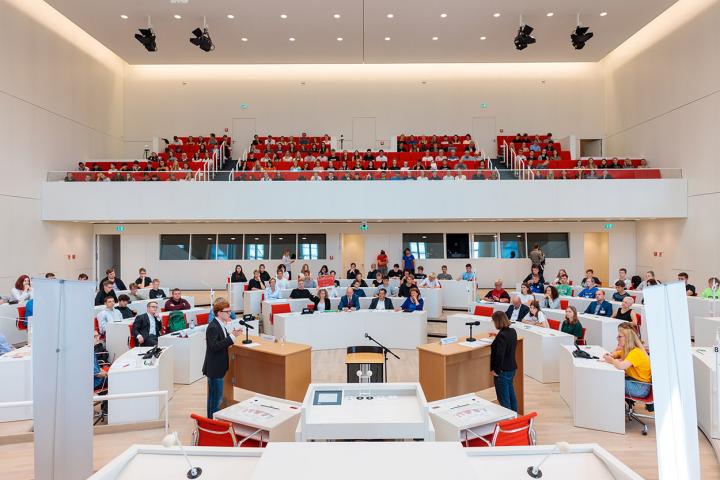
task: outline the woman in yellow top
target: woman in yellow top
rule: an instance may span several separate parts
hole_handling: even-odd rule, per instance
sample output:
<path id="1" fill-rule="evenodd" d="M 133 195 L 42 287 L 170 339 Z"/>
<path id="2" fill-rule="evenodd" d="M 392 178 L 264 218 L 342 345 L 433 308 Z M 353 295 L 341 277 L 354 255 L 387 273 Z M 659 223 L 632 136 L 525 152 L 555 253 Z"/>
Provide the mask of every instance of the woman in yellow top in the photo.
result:
<path id="1" fill-rule="evenodd" d="M 624 370 L 626 375 L 625 382 L 625 390 L 626 394 L 637 398 L 644 398 L 649 395 L 651 387 L 651 369 L 649 357 L 631 322 L 624 322 L 618 326 L 618 346 L 616 351 L 611 354 L 605 354 L 602 359 L 619 369 Z"/>

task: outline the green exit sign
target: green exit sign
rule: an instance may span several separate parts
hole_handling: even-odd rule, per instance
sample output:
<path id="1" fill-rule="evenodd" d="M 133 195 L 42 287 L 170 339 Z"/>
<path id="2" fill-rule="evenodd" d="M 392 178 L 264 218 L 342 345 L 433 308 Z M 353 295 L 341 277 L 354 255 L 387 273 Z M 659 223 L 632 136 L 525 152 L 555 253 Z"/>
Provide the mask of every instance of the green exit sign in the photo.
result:
<path id="1" fill-rule="evenodd" d="M 488 104 L 486 103 L 481 103 L 481 105 L 480 105 L 482 109 L 486 109 L 488 108 Z"/>
<path id="2" fill-rule="evenodd" d="M 117 225 L 116 228 L 116 232 L 124 232 L 125 228 L 125 226 L 123 225 Z"/>
<path id="3" fill-rule="evenodd" d="M 606 223 L 605 225 L 604 223 L 604 228 L 607 230 L 613 229 L 614 228 L 614 224 L 612 223 Z"/>
<path id="4" fill-rule="evenodd" d="M 360 230 L 363 231 L 368 231 L 368 226 L 367 222 L 362 222 L 360 226 Z"/>

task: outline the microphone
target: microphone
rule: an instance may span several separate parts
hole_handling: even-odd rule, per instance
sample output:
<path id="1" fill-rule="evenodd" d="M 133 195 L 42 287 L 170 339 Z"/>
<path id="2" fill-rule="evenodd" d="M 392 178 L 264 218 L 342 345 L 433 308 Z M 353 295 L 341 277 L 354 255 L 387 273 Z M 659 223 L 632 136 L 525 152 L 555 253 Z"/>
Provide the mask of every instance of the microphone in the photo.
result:
<path id="1" fill-rule="evenodd" d="M 569 443 L 565 442 L 557 442 L 553 448 L 543 459 L 537 466 L 528 466 L 527 471 L 528 475 L 532 478 L 541 478 L 543 474 L 540 468 L 545 461 L 557 451 L 559 451 L 562 453 L 570 453 L 570 447 Z"/>
<path id="2" fill-rule="evenodd" d="M 366 339 L 370 339 L 371 338 L 366 332 L 364 335 Z"/>
<path id="3" fill-rule="evenodd" d="M 480 325 L 480 321 L 475 321 L 473 322 L 466 322 L 465 325 L 468 326 L 478 326 Z"/>
<path id="4" fill-rule="evenodd" d="M 243 320 L 241 319 L 242 320 L 238 320 L 239 324 L 246 327 L 250 329 L 254 329 L 254 326 L 253 326 L 249 324 Z"/>
<path id="5" fill-rule="evenodd" d="M 199 477 L 202 473 L 202 469 L 199 467 L 193 467 L 189 459 L 185 450 L 180 442 L 176 432 L 171 433 L 173 434 L 168 434 L 163 438 L 162 443 L 163 447 L 168 448 L 177 445 L 180 449 L 183 454 L 185 459 L 190 467 L 186 475 L 188 479 L 195 479 Z"/>

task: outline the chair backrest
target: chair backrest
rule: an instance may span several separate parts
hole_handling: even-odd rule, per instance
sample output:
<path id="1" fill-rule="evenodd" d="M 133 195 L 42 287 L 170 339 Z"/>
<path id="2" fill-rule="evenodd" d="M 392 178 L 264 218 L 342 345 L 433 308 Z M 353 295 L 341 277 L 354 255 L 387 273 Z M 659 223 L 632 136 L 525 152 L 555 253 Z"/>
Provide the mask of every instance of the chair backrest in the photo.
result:
<path id="1" fill-rule="evenodd" d="M 561 322 L 557 320 L 549 319 L 547 319 L 549 325 L 551 329 L 558 330 L 560 330 L 561 324 Z"/>
<path id="2" fill-rule="evenodd" d="M 27 326 L 26 307 L 24 306 L 19 306 L 17 312 L 16 328 L 19 330 L 27 330 Z"/>
<path id="3" fill-rule="evenodd" d="M 637 321 L 637 325 L 640 326 L 642 325 L 642 317 L 640 313 L 636 312 Z"/>
<path id="4" fill-rule="evenodd" d="M 494 311 L 493 307 L 487 306 L 476 305 L 474 311 L 473 315 L 488 317 L 492 317 Z"/>
<path id="5" fill-rule="evenodd" d="M 94 317 L 93 320 L 94 326 L 94 330 L 100 332 L 99 325 L 99 323 L 96 317 Z M 102 334 L 101 335 L 102 337 Z"/>
<path id="6" fill-rule="evenodd" d="M 131 324 L 127 326 L 129 327 L 128 347 L 131 349 L 136 347 L 136 340 L 134 336 L 132 334 L 133 325 Z"/>
<path id="7" fill-rule="evenodd" d="M 209 312 L 205 313 L 200 313 L 196 315 L 196 325 L 204 325 L 208 324 L 209 318 Z"/>
<path id="8" fill-rule="evenodd" d="M 216 420 L 206 418 L 196 414 L 191 414 L 191 418 L 195 421 L 195 425 L 196 429 L 193 433 L 193 445 L 198 446 L 235 447 L 237 442 L 234 430 L 231 424 L 227 422 Z"/>
<path id="9" fill-rule="evenodd" d="M 282 303 L 280 304 L 272 304 L 271 307 L 271 313 L 274 314 L 285 313 L 289 313 L 291 312 L 291 308 L 289 304 L 290 303 Z"/>
<path id="10" fill-rule="evenodd" d="M 492 446 L 528 446 L 535 445 L 535 433 L 533 427 L 534 419 L 537 415 L 537 412 L 532 412 L 528 414 L 514 419 L 505 420 L 497 423 L 493 436 Z"/>
<path id="11" fill-rule="evenodd" d="M 567 299 L 561 299 L 560 301 L 560 305 L 561 309 L 565 310 L 568 308 L 569 302 Z"/>
<path id="12" fill-rule="evenodd" d="M 580 340 L 585 340 L 586 332 L 587 328 L 583 327 L 582 330 L 582 337 L 581 335 Z"/>

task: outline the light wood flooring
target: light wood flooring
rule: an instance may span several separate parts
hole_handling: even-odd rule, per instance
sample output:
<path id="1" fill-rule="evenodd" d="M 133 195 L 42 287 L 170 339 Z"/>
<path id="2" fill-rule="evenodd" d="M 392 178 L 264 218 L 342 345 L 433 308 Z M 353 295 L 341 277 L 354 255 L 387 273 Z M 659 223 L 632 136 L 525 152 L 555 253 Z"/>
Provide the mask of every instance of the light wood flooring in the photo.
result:
<path id="1" fill-rule="evenodd" d="M 629 423 L 625 436 L 573 427 L 569 409 L 559 396 L 559 384 L 541 384 L 525 376 L 525 403 L 527 411 L 537 411 L 539 415 L 536 422 L 538 444 L 551 444 L 558 441 L 567 441 L 571 443 L 598 443 L 642 476 L 649 479 L 658 479 L 654 427 L 651 421 L 650 432 L 647 437 L 641 435 L 639 424 Z M 174 395 L 170 403 L 170 417 L 171 429 L 178 432 L 183 443 L 189 444 L 193 425 L 189 417 L 191 412 L 205 414 L 206 382 L 202 379 L 191 385 L 176 385 Z M 164 434 L 163 429 L 96 435 L 94 439 L 94 468 L 98 469 L 134 443 L 159 444 Z M 3 472 L 0 477 L 4 480 L 33 479 L 33 443 L 22 443 L 0 446 L 0 462 Z M 344 350 L 330 350 L 312 352 L 312 378 L 314 382 L 345 382 Z M 388 377 L 390 381 L 418 381 L 418 356 L 416 351 L 398 350 L 399 360 L 391 358 L 388 365 Z M 720 466 L 707 439 L 699 432 L 702 475 L 703 480 L 720 480 Z M 0 423 L 0 435 L 29 431 L 32 422 L 20 422 Z M 429 323 L 429 332 L 444 333 L 445 323 Z M 251 395 L 248 391 L 236 390 L 236 398 L 241 399 Z M 494 399 L 494 390 L 480 392 L 485 398 Z"/>

